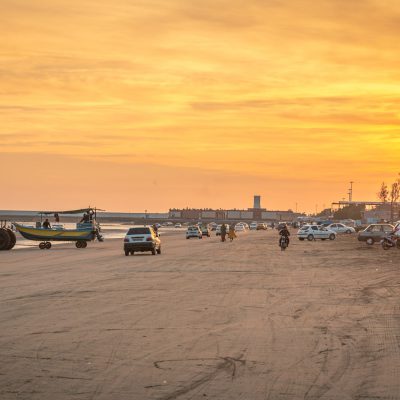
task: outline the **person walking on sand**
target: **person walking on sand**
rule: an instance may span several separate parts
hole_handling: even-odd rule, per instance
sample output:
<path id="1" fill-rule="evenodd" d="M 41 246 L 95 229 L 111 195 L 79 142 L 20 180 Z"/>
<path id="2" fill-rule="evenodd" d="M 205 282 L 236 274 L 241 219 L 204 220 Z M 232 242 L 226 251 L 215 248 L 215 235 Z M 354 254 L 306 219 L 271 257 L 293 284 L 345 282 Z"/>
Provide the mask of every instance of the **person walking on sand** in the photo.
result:
<path id="1" fill-rule="evenodd" d="M 221 241 L 224 242 L 225 242 L 226 237 L 227 229 L 226 225 L 223 223 L 221 227 Z"/>
<path id="2" fill-rule="evenodd" d="M 229 229 L 228 235 L 228 239 L 229 238 L 231 242 L 237 237 L 235 231 L 235 229 L 233 225 L 231 225 Z"/>

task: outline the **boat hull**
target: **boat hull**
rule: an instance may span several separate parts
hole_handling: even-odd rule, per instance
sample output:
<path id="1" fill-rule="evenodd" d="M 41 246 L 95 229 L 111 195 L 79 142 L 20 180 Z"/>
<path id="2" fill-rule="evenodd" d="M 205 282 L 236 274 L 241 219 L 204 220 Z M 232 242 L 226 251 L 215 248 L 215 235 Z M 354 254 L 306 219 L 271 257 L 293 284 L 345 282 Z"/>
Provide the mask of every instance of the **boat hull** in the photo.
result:
<path id="1" fill-rule="evenodd" d="M 92 229 L 49 229 L 29 227 L 17 224 L 14 224 L 16 228 L 23 237 L 29 240 L 38 241 L 45 241 L 49 242 L 54 241 L 90 241 L 94 240 L 96 232 Z"/>

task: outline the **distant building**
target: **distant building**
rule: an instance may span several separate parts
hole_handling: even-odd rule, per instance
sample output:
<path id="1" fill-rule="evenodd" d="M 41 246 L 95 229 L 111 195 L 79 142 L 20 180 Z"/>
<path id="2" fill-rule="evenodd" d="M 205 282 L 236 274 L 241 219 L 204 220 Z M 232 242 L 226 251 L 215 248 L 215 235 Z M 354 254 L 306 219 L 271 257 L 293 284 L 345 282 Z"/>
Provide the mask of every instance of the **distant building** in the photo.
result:
<path id="1" fill-rule="evenodd" d="M 260 209 L 261 207 L 261 196 L 257 195 L 254 195 L 254 199 L 253 208 L 256 209 Z"/>
<path id="2" fill-rule="evenodd" d="M 367 223 L 377 223 L 383 221 L 390 221 L 391 217 L 391 207 L 389 203 L 383 204 L 362 212 L 362 219 Z M 399 213 L 399 206 L 395 205 L 393 208 L 393 216 L 394 222 L 400 218 Z"/>

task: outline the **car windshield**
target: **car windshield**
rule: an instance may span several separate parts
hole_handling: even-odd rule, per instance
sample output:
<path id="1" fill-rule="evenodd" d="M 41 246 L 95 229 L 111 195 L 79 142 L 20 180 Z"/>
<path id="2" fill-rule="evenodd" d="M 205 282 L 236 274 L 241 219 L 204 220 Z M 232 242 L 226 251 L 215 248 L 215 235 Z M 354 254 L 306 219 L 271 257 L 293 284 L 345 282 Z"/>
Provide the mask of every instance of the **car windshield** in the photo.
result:
<path id="1" fill-rule="evenodd" d="M 127 234 L 129 235 L 144 234 L 149 234 L 151 233 L 149 228 L 142 227 L 140 228 L 130 228 Z"/>
<path id="2" fill-rule="evenodd" d="M 309 226 L 305 226 L 301 227 L 301 230 L 308 230 L 309 228 Z"/>

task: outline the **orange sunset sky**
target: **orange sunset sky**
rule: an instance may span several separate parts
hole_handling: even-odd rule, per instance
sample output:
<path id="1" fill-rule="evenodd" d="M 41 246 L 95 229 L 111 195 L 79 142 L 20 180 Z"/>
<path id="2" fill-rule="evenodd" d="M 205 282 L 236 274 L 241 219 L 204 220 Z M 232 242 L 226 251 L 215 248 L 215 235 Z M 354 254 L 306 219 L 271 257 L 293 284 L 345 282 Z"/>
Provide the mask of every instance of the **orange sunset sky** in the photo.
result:
<path id="1" fill-rule="evenodd" d="M 270 209 L 296 209 L 312 212 L 346 196 L 350 180 L 354 180 L 354 199 L 375 200 L 381 181 L 393 182 L 400 170 L 400 2 L 395 0 L 16 0 L 0 0 L 0 183 L 2 190 L 0 209 L 61 209 L 96 205 L 111 211 L 165 211 L 172 207 L 197 207 L 246 208 L 251 206 L 253 193 L 262 195 L 262 205 Z"/>

